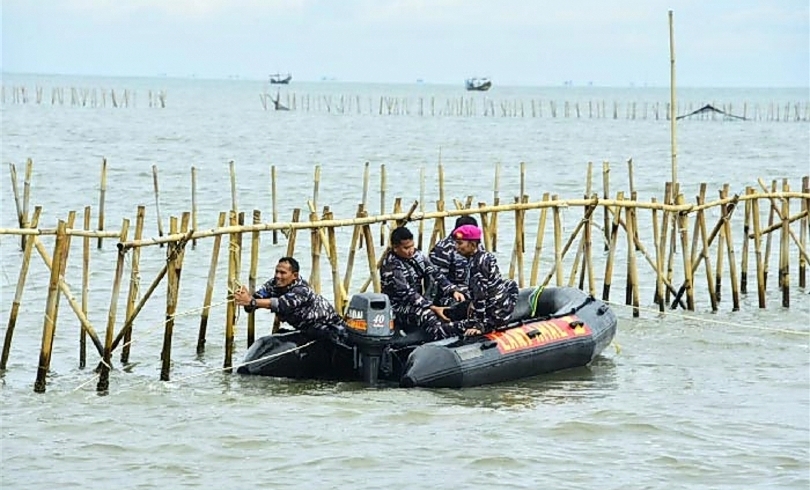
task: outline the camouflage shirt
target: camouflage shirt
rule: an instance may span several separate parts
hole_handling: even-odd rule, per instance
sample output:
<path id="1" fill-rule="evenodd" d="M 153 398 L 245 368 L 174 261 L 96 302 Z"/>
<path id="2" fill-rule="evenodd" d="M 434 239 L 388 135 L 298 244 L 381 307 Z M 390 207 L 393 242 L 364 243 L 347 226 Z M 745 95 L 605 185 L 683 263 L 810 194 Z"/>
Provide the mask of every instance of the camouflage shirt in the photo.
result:
<path id="1" fill-rule="evenodd" d="M 483 324 L 493 321 L 495 325 L 503 323 L 513 311 L 518 291 L 516 282 L 501 276 L 495 256 L 489 252 L 478 250 L 470 259 L 470 269 L 469 286 L 471 294 L 471 309 L 469 318 Z"/>
<path id="2" fill-rule="evenodd" d="M 424 286 L 423 281 L 427 279 L 434 282 L 443 294 L 451 294 L 456 288 L 437 268 L 427 261 L 421 251 L 417 250 L 411 259 L 403 259 L 399 257 L 392 251 L 388 251 L 383 259 L 381 266 L 381 280 L 382 292 L 388 296 L 394 310 L 411 306 L 426 309 L 433 303 L 424 297 Z"/>
<path id="3" fill-rule="evenodd" d="M 277 287 L 275 277 L 263 284 L 252 296 L 257 299 L 278 298 L 277 314 L 280 320 L 299 330 L 322 330 L 332 327 L 344 328 L 346 324 L 339 316 L 333 306 L 322 296 L 316 293 L 305 280 L 299 277 L 287 287 Z M 249 312 L 254 310 L 248 306 L 244 309 Z"/>
<path id="4" fill-rule="evenodd" d="M 468 259 L 458 253 L 456 249 L 455 240 L 451 235 L 437 242 L 429 255 L 430 261 L 436 267 L 446 276 L 448 280 L 454 284 L 461 285 L 466 285 L 468 277 Z"/>

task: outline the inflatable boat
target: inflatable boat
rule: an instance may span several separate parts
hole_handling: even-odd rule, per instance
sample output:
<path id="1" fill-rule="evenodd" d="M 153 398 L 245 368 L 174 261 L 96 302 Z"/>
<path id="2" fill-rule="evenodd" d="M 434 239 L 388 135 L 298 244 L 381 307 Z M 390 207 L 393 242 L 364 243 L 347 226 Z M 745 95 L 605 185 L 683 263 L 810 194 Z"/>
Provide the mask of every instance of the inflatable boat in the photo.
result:
<path id="1" fill-rule="evenodd" d="M 607 304 L 576 288 L 523 288 L 519 293 L 517 305 L 508 323 L 498 330 L 476 337 L 459 337 L 429 342 L 422 330 L 409 328 L 395 328 L 387 295 L 376 293 L 364 293 L 352 296 L 346 320 L 349 327 L 349 337 L 346 344 L 307 338 L 301 332 L 293 331 L 259 338 L 249 349 L 244 361 L 237 369 L 237 373 L 279 377 L 355 381 L 376 384 L 380 381 L 395 383 L 405 387 L 468 387 L 513 380 L 585 365 L 589 363 L 609 345 L 615 335 L 617 324 L 616 316 Z M 450 309 L 447 316 L 458 315 Z"/>

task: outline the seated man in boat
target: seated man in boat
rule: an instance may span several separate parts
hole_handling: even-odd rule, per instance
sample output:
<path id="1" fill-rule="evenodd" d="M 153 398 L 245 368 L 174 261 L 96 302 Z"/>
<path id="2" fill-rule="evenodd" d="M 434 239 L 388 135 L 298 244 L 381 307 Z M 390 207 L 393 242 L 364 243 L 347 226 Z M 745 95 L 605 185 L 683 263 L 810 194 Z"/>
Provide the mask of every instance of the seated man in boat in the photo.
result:
<path id="1" fill-rule="evenodd" d="M 476 225 L 462 225 L 453 232 L 457 250 L 462 255 L 470 260 L 469 273 L 469 289 L 471 295 L 467 318 L 454 322 L 455 328 L 462 331 L 468 336 L 489 332 L 505 324 L 508 318 L 514 311 L 518 295 L 518 287 L 515 281 L 502 277 L 498 267 L 496 257 L 491 253 L 485 251 L 480 247 L 481 231 Z"/>
<path id="2" fill-rule="evenodd" d="M 416 249 L 411 231 L 403 226 L 393 230 L 390 238 L 391 248 L 383 258 L 381 266 L 381 280 L 382 290 L 389 298 L 398 328 L 412 326 L 424 329 L 433 340 L 455 336 L 461 333 L 453 328 L 444 314 L 444 308 L 434 304 L 424 296 L 423 281 L 432 280 L 443 294 L 450 295 L 458 301 L 463 301 L 466 297 L 439 270 L 427 261 L 421 251 Z"/>
<path id="3" fill-rule="evenodd" d="M 234 293 L 234 300 L 236 304 L 244 307 L 245 311 L 249 313 L 259 309 L 268 309 L 277 314 L 281 321 L 302 332 L 309 338 L 327 338 L 335 342 L 343 342 L 347 336 L 346 324 L 333 307 L 324 297 L 316 293 L 304 279 L 299 276 L 300 267 L 298 261 L 292 257 L 282 257 L 276 265 L 274 277 L 251 294 L 244 285 Z"/>
<path id="4" fill-rule="evenodd" d="M 469 260 L 457 252 L 454 238 L 452 232 L 449 235 L 438 242 L 431 251 L 429 255 L 430 262 L 441 271 L 450 282 L 457 286 L 462 293 L 469 296 L 467 288 Z M 451 306 L 454 302 L 452 295 L 444 295 L 437 292 L 434 298 L 434 303 L 440 306 Z M 477 226 L 477 220 L 471 216 L 461 216 L 456 220 L 454 230 L 464 225 L 472 225 Z"/>

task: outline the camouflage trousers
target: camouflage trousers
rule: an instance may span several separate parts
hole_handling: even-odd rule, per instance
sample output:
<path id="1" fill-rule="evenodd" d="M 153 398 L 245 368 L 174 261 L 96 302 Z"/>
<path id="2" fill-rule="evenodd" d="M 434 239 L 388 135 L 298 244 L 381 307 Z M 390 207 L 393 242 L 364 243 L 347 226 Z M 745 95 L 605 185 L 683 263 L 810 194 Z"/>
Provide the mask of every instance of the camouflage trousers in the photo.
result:
<path id="1" fill-rule="evenodd" d="M 514 283 L 511 283 L 512 287 L 509 287 L 489 300 L 487 306 L 485 316 L 482 322 L 481 318 L 469 317 L 456 321 L 452 322 L 452 328 L 461 332 L 471 328 L 476 328 L 486 333 L 506 324 L 516 305 L 518 294 L 518 289 Z"/>
<path id="2" fill-rule="evenodd" d="M 411 331 L 415 328 L 420 328 L 426 331 L 434 341 L 435 340 L 456 336 L 462 333 L 450 322 L 444 322 L 430 309 L 413 306 L 407 306 L 394 308 L 395 321 L 397 328 L 407 331 Z"/>

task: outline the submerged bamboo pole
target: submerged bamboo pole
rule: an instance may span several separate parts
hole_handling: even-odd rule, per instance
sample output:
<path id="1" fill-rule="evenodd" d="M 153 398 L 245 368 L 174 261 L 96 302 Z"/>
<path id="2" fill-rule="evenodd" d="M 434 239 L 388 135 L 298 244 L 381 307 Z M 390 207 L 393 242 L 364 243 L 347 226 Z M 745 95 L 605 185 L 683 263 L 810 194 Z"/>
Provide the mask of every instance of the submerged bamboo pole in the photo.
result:
<path id="1" fill-rule="evenodd" d="M 113 336 L 116 318 L 121 281 L 123 276 L 126 254 L 125 250 L 119 249 L 117 253 L 117 263 L 113 283 L 110 306 L 108 314 L 103 357 L 99 367 L 99 379 L 97 385 L 97 392 L 106 392 L 109 388 L 109 373 L 111 369 L 111 360 Z M 125 218 L 122 223 L 120 241 L 126 241 L 129 225 L 129 220 Z"/>
<path id="2" fill-rule="evenodd" d="M 192 166 L 191 169 L 191 213 L 192 229 L 198 229 L 197 208 L 196 187 L 196 167 Z M 192 249 L 196 249 L 196 244 L 197 240 L 193 238 L 192 243 Z"/>
<path id="3" fill-rule="evenodd" d="M 57 235 L 54 250 L 48 292 L 39 361 L 34 387 L 34 391 L 38 393 L 44 393 L 46 388 L 46 376 L 49 369 L 53 344 L 53 340 L 56 326 L 55 319 L 58 308 L 59 292 L 58 286 L 67 238 L 65 233 L 66 225 L 65 221 L 59 220 L 57 227 Z"/>
<path id="4" fill-rule="evenodd" d="M 248 284 L 248 288 L 251 293 L 256 291 L 260 241 L 260 231 L 253 231 L 251 242 L 251 260 L 249 268 Z M 247 346 L 248 348 L 255 342 L 255 310 L 249 313 L 247 323 Z M 254 208 L 253 215 L 253 224 L 261 223 L 261 211 Z"/>
<path id="5" fill-rule="evenodd" d="M 140 294 L 140 269 L 139 265 L 140 253 L 140 249 L 134 249 L 132 254 L 130 267 L 131 271 L 128 297 L 125 315 L 125 320 L 129 321 L 132 317 L 135 310 L 137 300 Z M 145 219 L 145 206 L 138 206 L 136 214 L 136 222 L 134 236 L 136 240 L 141 238 Z M 132 329 L 128 329 L 124 336 L 124 344 L 122 348 L 120 360 L 122 364 L 127 364 L 129 361 Z"/>
<path id="6" fill-rule="evenodd" d="M 203 355 L 205 348 L 207 327 L 215 280 L 219 254 L 221 246 L 222 235 L 217 235 L 214 238 L 207 282 L 200 322 L 196 351 L 198 355 Z M 221 227 L 225 225 L 226 216 L 226 212 L 220 212 L 218 220 L 218 226 Z"/>
<path id="7" fill-rule="evenodd" d="M 230 372 L 232 365 L 232 357 L 234 346 L 234 331 L 236 315 L 236 305 L 234 301 L 233 295 L 236 288 L 236 279 L 238 276 L 238 239 L 235 233 L 231 233 L 229 239 L 229 252 L 227 286 L 228 286 L 226 314 L 225 337 L 225 356 L 223 366 L 226 372 Z M 229 221 L 232 227 L 236 224 L 237 219 L 236 211 L 232 210 L 229 213 Z"/>
<path id="8" fill-rule="evenodd" d="M 272 222 L 275 223 L 278 221 L 277 200 L 276 172 L 276 166 L 272 164 L 271 169 L 271 198 L 272 218 Z M 272 242 L 274 246 L 278 243 L 278 231 L 273 229 L 272 236 Z"/>
<path id="9" fill-rule="evenodd" d="M 164 326 L 164 341 L 161 359 L 162 363 L 160 377 L 161 381 L 169 381 L 169 375 L 171 364 L 171 352 L 173 331 L 177 306 L 179 295 L 179 287 L 183 262 L 185 251 L 185 243 L 183 243 L 171 253 L 167 253 L 167 262 L 169 265 L 167 277 L 166 318 Z M 184 212 L 181 218 L 180 232 L 187 232 L 190 217 L 188 212 Z M 177 217 L 171 217 L 170 228 L 174 234 L 177 229 Z"/>
<path id="10" fill-rule="evenodd" d="M 808 215 L 810 215 L 810 198 L 805 198 L 800 200 L 800 209 L 801 207 L 803 217 L 800 224 L 800 247 L 806 249 L 807 243 L 808 230 L 810 222 Z M 808 262 L 804 256 L 800 255 L 799 260 L 799 267 L 798 271 L 799 277 L 799 288 L 807 288 L 806 275 L 806 270 Z M 802 193 L 810 194 L 810 176 L 804 176 L 802 179 Z"/>
<path id="11" fill-rule="evenodd" d="M 628 248 L 627 255 L 627 263 L 628 265 L 626 291 L 626 305 L 632 305 L 633 309 L 632 315 L 635 318 L 639 317 L 639 293 L 638 276 L 636 260 L 636 248 L 635 246 L 636 240 L 634 208 L 625 207 L 627 244 Z M 635 200 L 636 196 L 631 194 L 631 198 Z"/>
<path id="12" fill-rule="evenodd" d="M 548 208 L 543 207 L 540 211 L 540 214 L 537 227 L 535 247 L 530 278 L 530 286 L 536 286 L 539 272 L 540 261 L 543 245 Z M 549 201 L 549 193 L 547 192 L 543 194 L 542 201 Z"/>
<path id="13" fill-rule="evenodd" d="M 616 239 L 618 234 L 620 219 L 620 207 L 613 211 L 613 219 L 610 228 L 610 234 L 606 242 L 610 244 L 608 251 L 608 256 L 606 262 L 603 284 L 602 301 L 609 301 L 612 282 L 613 267 L 613 263 L 617 246 L 617 243 Z M 623 201 L 623 191 L 619 191 L 617 194 L 616 201 L 619 202 Z"/>
<path id="14" fill-rule="evenodd" d="M 10 351 L 13 336 L 21 303 L 32 252 L 36 239 L 32 237 L 25 244 L 23 253 L 21 266 L 14 298 L 9 316 L 5 334 L 2 355 L 0 362 L 0 371 L 5 371 Z M 37 227 L 42 207 L 37 205 L 34 210 L 30 223 L 31 227 Z"/>
<path id="15" fill-rule="evenodd" d="M 740 290 L 742 294 L 747 294 L 749 251 L 749 237 L 751 225 L 751 199 L 744 200 L 744 214 L 743 237 L 741 265 Z M 746 197 L 751 196 L 755 190 L 750 187 L 747 187 L 745 193 Z"/>
<path id="16" fill-rule="evenodd" d="M 89 294 L 89 280 L 90 274 L 89 270 L 90 254 L 90 237 L 83 237 L 83 259 L 81 297 L 81 310 L 85 318 L 88 314 Z M 86 366 L 86 342 L 87 334 L 84 328 L 79 328 L 80 335 L 79 356 L 79 368 L 83 370 Z M 91 206 L 86 206 L 84 210 L 84 220 L 83 222 L 85 230 L 90 230 L 91 226 Z"/>
<path id="17" fill-rule="evenodd" d="M 704 213 L 701 209 L 696 216 L 696 222 L 699 228 L 695 235 L 700 238 L 702 249 L 701 255 L 698 259 L 698 261 L 702 260 L 705 266 L 706 277 L 707 281 L 707 288 L 709 293 L 711 308 L 713 312 L 717 312 L 717 295 L 715 279 L 710 257 L 710 247 L 708 243 L 708 236 Z M 700 193 L 697 199 L 698 204 L 703 204 L 705 201 L 706 184 L 705 183 L 700 186 Z M 720 235 L 721 239 L 719 243 L 722 243 L 722 230 Z"/>
<path id="18" fill-rule="evenodd" d="M 786 308 L 790 306 L 790 296 L 789 292 L 790 288 L 789 274 L 790 270 L 789 263 L 789 242 L 790 222 L 786 219 L 790 216 L 789 199 L 783 199 L 781 212 L 782 220 L 782 228 L 780 244 L 780 257 L 779 280 L 780 288 L 782 292 L 782 306 Z M 782 185 L 782 192 L 789 192 L 789 184 L 785 178 Z"/>

